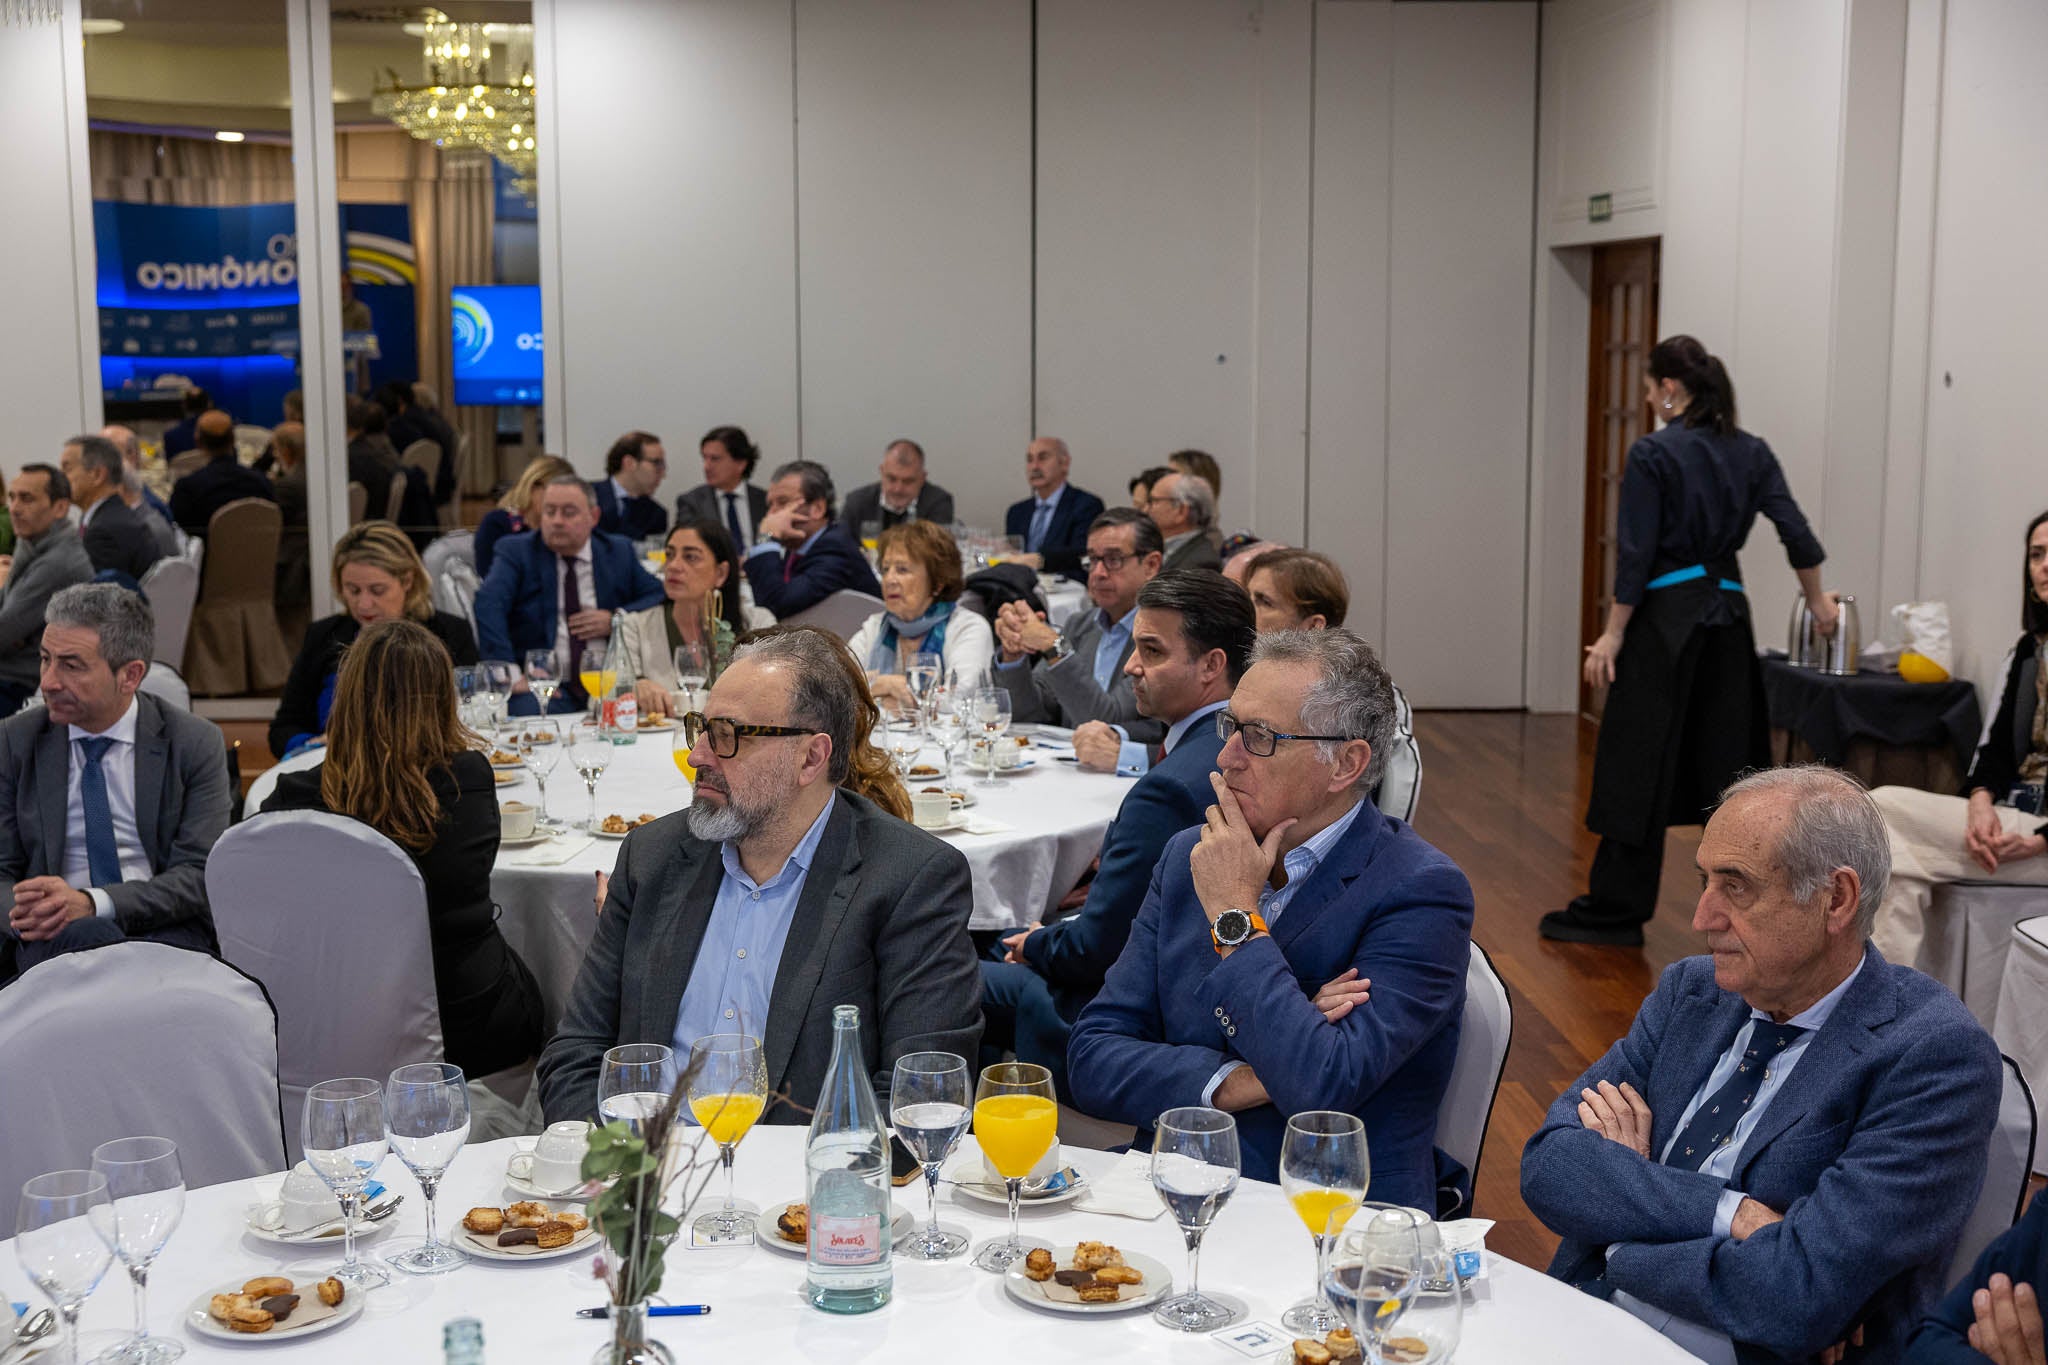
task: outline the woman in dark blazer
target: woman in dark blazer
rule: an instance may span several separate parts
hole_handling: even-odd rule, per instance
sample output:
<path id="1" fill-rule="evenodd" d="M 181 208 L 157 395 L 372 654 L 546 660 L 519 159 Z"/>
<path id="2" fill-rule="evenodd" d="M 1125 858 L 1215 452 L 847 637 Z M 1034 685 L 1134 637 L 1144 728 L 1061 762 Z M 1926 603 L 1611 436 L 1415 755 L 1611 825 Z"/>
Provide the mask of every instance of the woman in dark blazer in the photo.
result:
<path id="1" fill-rule="evenodd" d="M 330 580 L 344 610 L 311 624 L 287 680 L 268 735 L 271 752 L 280 759 L 324 737 L 342 653 L 368 625 L 401 616 L 417 622 L 439 639 L 455 665 L 476 664 L 479 656 L 471 627 L 460 617 L 432 609 L 427 572 L 409 538 L 389 521 L 369 520 L 350 528 L 335 545 Z"/>
<path id="2" fill-rule="evenodd" d="M 490 763 L 458 720 L 451 657 L 437 638 L 415 622 L 396 619 L 370 624 L 344 653 L 333 704 L 327 757 L 319 767 L 283 775 L 263 810 L 312 809 L 350 816 L 390 838 L 412 858 L 424 881 L 435 977 L 447 1058 L 473 1079 L 518 1065 L 536 1055 L 543 1040 L 542 998 L 537 981 L 499 932 L 488 886 L 501 835 L 497 796 Z"/>

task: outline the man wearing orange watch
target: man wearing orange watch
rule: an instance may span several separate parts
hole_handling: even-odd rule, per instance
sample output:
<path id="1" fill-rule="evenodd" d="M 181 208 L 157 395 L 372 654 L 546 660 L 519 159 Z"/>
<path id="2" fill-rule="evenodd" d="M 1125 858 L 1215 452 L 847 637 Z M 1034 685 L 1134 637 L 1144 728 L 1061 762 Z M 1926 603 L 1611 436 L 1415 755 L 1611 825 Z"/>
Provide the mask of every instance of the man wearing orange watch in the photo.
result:
<path id="1" fill-rule="evenodd" d="M 1288 1117 L 1311 1109 L 1359 1114 L 1368 1134 L 1375 1198 L 1431 1210 L 1435 1207 L 1434 1119 L 1456 1054 L 1474 907 L 1470 887 L 1459 868 L 1402 822 L 1381 815 L 1369 798 L 1396 715 L 1392 681 L 1368 644 L 1347 630 L 1264 635 L 1218 726 L 1225 741 L 1205 822 L 1168 842 L 1123 952 L 1070 1036 L 1068 1067 L 1076 1108 L 1145 1129 L 1168 1107 L 1207 1104 L 1236 1114 L 1244 1175 L 1274 1181 Z"/>

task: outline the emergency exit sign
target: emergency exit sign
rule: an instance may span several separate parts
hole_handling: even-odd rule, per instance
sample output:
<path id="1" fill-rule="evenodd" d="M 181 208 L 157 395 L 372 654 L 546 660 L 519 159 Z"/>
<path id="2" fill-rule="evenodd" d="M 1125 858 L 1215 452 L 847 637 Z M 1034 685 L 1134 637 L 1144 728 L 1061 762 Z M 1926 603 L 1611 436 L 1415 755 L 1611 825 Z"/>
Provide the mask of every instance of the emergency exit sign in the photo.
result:
<path id="1" fill-rule="evenodd" d="M 1612 197 L 1608 192 L 1589 196 L 1588 205 L 1588 221 L 1596 223 L 1612 220 Z"/>

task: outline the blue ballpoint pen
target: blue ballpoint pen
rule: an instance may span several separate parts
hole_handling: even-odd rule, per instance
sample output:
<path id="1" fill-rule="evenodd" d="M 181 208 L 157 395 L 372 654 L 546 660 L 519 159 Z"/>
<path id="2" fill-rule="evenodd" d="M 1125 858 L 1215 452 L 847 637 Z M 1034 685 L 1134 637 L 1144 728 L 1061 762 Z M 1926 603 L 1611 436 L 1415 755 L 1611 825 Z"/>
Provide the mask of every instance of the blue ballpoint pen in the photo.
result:
<path id="1" fill-rule="evenodd" d="M 711 1305 L 699 1304 L 656 1305 L 646 1308 L 646 1314 L 651 1317 L 696 1316 L 708 1315 L 712 1310 Z M 584 1318 L 609 1319 L 609 1306 L 600 1307 L 577 1310 L 577 1316 Z"/>

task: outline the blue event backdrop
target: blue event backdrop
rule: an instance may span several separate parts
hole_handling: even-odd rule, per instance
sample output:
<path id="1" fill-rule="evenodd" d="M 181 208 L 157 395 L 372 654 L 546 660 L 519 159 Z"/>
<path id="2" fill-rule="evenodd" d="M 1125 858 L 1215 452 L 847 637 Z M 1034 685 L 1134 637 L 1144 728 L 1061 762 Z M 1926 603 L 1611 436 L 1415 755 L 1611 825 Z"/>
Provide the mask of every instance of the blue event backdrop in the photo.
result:
<path id="1" fill-rule="evenodd" d="M 282 395 L 301 384 L 298 363 L 298 288 L 294 206 L 290 204 L 196 207 L 94 201 L 103 388 L 110 399 L 156 391 L 166 376 L 182 376 L 207 389 L 214 401 L 241 421 L 270 425 L 281 419 Z M 369 384 L 418 374 L 415 298 L 418 276 L 407 205 L 347 204 L 340 206 L 350 284 L 369 311 L 378 354 L 369 363 Z"/>

